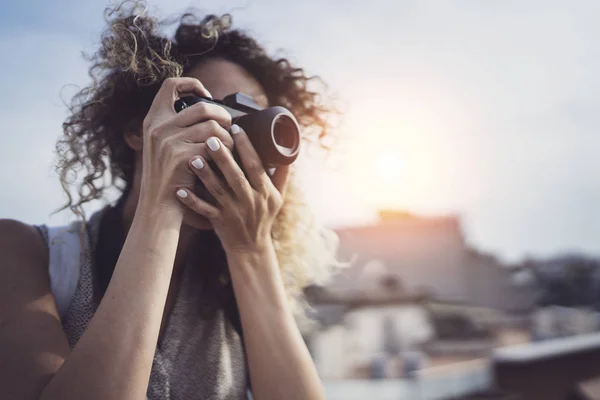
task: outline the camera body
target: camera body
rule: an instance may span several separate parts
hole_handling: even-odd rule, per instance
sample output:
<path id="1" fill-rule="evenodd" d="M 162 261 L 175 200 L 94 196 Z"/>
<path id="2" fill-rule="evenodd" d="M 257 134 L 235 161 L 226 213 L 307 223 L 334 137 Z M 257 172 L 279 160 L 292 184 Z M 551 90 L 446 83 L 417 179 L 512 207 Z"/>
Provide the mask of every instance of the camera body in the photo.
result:
<path id="1" fill-rule="evenodd" d="M 174 105 L 175 111 L 179 112 L 199 102 L 220 105 L 231 115 L 232 123 L 239 125 L 246 133 L 267 169 L 281 165 L 289 165 L 297 159 L 300 148 L 300 127 L 294 115 L 287 109 L 279 106 L 263 108 L 250 97 L 242 93 L 236 93 L 226 97 L 222 100 L 214 100 L 209 98 L 196 96 L 189 96 L 178 99 Z"/>

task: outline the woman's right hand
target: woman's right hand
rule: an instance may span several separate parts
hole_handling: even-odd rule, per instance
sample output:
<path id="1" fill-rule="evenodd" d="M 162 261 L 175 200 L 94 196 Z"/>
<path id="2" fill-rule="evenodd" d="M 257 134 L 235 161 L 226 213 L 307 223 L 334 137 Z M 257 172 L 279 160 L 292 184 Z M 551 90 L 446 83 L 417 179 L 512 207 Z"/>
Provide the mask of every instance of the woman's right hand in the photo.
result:
<path id="1" fill-rule="evenodd" d="M 158 208 L 162 210 L 166 208 L 176 212 L 183 217 L 185 211 L 180 202 L 176 197 L 176 191 L 182 187 L 193 190 L 197 179 L 196 175 L 189 169 L 189 159 L 197 155 L 205 156 L 207 153 L 205 141 L 212 136 L 217 136 L 227 148 L 233 149 L 233 140 L 228 131 L 231 125 L 231 117 L 225 109 L 217 105 L 199 102 L 178 113 L 174 110 L 174 103 L 178 98 L 188 95 L 212 97 L 199 80 L 185 77 L 186 78 L 170 78 L 165 80 L 154 99 L 150 109 L 143 122 L 142 179 L 139 204 L 137 205 L 147 211 Z"/>

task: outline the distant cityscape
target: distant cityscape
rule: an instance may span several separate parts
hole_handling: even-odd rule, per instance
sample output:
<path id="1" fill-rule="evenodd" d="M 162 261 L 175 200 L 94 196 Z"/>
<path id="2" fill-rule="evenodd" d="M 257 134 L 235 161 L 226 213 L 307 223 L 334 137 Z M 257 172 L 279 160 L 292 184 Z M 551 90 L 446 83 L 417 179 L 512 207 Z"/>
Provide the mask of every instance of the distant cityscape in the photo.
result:
<path id="1" fill-rule="evenodd" d="M 455 216 L 425 217 L 394 211 L 381 211 L 378 224 L 339 229 L 340 259 L 353 262 L 324 286 L 306 288 L 306 295 L 313 308 L 312 315 L 318 322 L 305 335 L 320 373 L 324 380 L 408 378 L 435 368 L 481 361 L 483 366 L 495 348 L 594 332 L 600 328 L 600 261 L 585 255 L 571 254 L 548 259 L 528 259 L 517 264 L 504 264 L 491 254 L 482 252 L 466 244 L 459 218 Z M 473 387 L 482 383 L 473 377 Z"/>

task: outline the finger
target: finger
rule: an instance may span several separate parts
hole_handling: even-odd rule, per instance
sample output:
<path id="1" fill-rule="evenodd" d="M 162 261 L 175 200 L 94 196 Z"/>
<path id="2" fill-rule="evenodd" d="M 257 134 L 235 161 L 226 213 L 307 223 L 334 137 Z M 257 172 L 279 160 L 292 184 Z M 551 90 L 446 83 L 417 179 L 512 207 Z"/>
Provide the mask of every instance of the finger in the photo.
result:
<path id="1" fill-rule="evenodd" d="M 240 167 L 235 160 L 232 154 L 228 149 L 221 145 L 221 142 L 216 137 L 212 137 L 207 140 L 206 144 L 209 149 L 208 153 L 223 175 L 230 188 L 231 188 L 238 198 L 247 201 L 252 197 L 252 188 L 242 169 Z M 192 165 L 194 166 L 196 161 L 192 161 Z M 201 159 L 198 165 L 203 161 Z"/>
<path id="2" fill-rule="evenodd" d="M 210 194 L 214 197 L 218 204 L 225 208 L 230 206 L 232 200 L 229 191 L 220 179 L 219 179 L 206 160 L 199 156 L 195 156 L 190 161 L 190 166 L 192 170 L 201 181 Z"/>
<path id="3" fill-rule="evenodd" d="M 159 109 L 164 112 L 175 114 L 174 105 L 175 101 L 181 96 L 193 94 L 200 96 L 213 98 L 208 91 L 198 79 L 187 77 L 181 78 L 168 78 L 163 82 L 152 103 L 151 110 Z"/>
<path id="4" fill-rule="evenodd" d="M 202 143 L 207 141 L 211 137 L 218 137 L 221 142 L 227 147 L 232 150 L 234 145 L 233 139 L 229 131 L 224 128 L 215 120 L 208 120 L 194 125 L 184 129 L 175 135 L 178 141 L 179 140 L 190 143 Z"/>
<path id="5" fill-rule="evenodd" d="M 286 189 L 290 171 L 290 165 L 283 165 L 277 167 L 274 172 L 271 176 L 271 180 L 279 192 L 283 194 Z"/>
<path id="6" fill-rule="evenodd" d="M 228 131 L 231 125 L 231 115 L 222 107 L 216 104 L 201 101 L 185 109 L 178 113 L 173 119 L 174 125 L 184 128 L 209 120 L 215 120 Z"/>
<path id="7" fill-rule="evenodd" d="M 209 219 L 215 219 L 219 218 L 220 214 L 220 210 L 216 207 L 203 200 L 198 197 L 191 191 L 184 188 L 180 188 L 176 193 L 178 199 L 185 205 L 193 211 Z"/>
<path id="8" fill-rule="evenodd" d="M 198 79 L 189 77 L 182 77 L 180 78 L 169 78 L 164 81 L 156 96 L 161 101 L 167 101 L 172 106 L 177 99 L 186 95 L 194 94 L 199 96 L 213 98 L 210 93 Z"/>
<path id="9" fill-rule="evenodd" d="M 261 159 L 249 139 L 247 135 L 242 128 L 235 124 L 230 129 L 234 143 L 234 146 L 239 156 L 245 172 L 252 186 L 257 190 L 261 191 L 267 188 L 271 182 L 266 172 Z"/>

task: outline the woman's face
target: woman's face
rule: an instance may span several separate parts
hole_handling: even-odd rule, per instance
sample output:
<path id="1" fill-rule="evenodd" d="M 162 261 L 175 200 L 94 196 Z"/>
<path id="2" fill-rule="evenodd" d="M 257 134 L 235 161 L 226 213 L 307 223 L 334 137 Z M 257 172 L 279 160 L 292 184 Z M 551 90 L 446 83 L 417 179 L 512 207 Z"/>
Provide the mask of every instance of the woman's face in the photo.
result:
<path id="1" fill-rule="evenodd" d="M 233 93 L 240 92 L 250 96 L 262 107 L 268 107 L 268 102 L 267 97 L 261 85 L 256 79 L 240 66 L 232 62 L 221 59 L 211 59 L 202 62 L 190 70 L 187 76 L 197 78 L 206 88 L 212 95 L 214 99 L 220 100 Z M 211 225 L 207 219 L 189 211 L 184 219 L 183 223 L 198 229 L 212 229 Z M 211 197 L 205 189 L 198 184 L 196 191 L 198 195 L 210 201 Z"/>
<path id="2" fill-rule="evenodd" d="M 221 100 L 228 95 L 238 92 L 240 92 L 250 96 L 262 106 L 267 108 L 268 104 L 267 97 L 261 85 L 253 76 L 240 66 L 232 62 L 221 59 L 211 59 L 202 62 L 190 70 L 187 76 L 197 78 L 205 86 L 215 99 Z"/>

